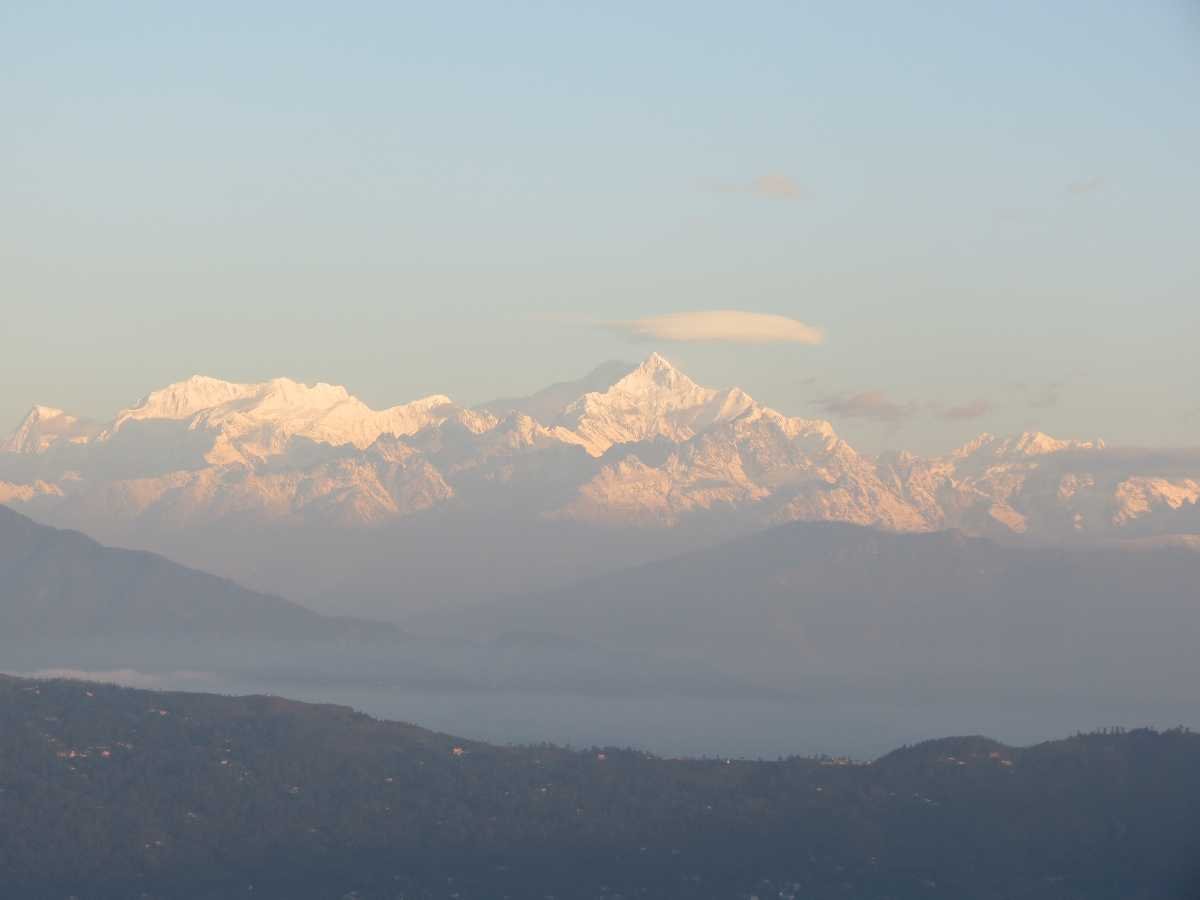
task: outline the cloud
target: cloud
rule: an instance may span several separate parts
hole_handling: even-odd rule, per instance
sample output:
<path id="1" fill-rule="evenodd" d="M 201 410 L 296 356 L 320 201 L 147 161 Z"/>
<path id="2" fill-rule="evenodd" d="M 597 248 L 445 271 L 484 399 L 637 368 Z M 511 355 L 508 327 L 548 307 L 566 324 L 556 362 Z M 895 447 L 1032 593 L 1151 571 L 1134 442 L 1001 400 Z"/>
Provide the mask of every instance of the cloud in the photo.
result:
<path id="1" fill-rule="evenodd" d="M 1065 189 L 1068 194 L 1075 195 L 1079 195 L 1096 192 L 1105 186 L 1105 178 L 1098 176 L 1094 176 L 1089 178 L 1069 183 Z"/>
<path id="2" fill-rule="evenodd" d="M 730 193 L 745 193 L 774 199 L 793 200 L 800 198 L 803 193 L 799 184 L 788 175 L 780 173 L 771 173 L 758 176 L 746 182 L 707 181 L 703 184 L 711 190 Z"/>
<path id="3" fill-rule="evenodd" d="M 748 189 L 753 193 L 762 196 L 786 199 L 796 199 L 802 194 L 799 185 L 787 175 L 781 174 L 766 174 L 755 178 L 750 184 Z"/>
<path id="4" fill-rule="evenodd" d="M 824 334 L 821 329 L 785 316 L 730 310 L 715 310 L 676 313 L 627 321 L 604 323 L 607 327 L 637 339 L 682 342 L 718 342 L 748 344 L 785 343 L 818 344 L 823 342 Z"/>
<path id="5" fill-rule="evenodd" d="M 1060 401 L 1061 390 L 1065 385 L 1061 382 L 1050 382 L 1052 383 L 1032 384 L 1020 383 L 1014 386 L 1024 397 L 1028 405 L 1034 408 L 1043 409 L 1056 407 Z"/>
<path id="6" fill-rule="evenodd" d="M 918 412 L 919 407 L 912 403 L 903 404 L 890 400 L 882 391 L 866 391 L 853 394 L 826 398 L 821 403 L 822 409 L 829 415 L 849 418 L 870 419 L 895 425 L 907 420 Z"/>
<path id="7" fill-rule="evenodd" d="M 967 403 L 947 408 L 941 413 L 941 417 L 948 420 L 967 420 L 979 418 L 991 411 L 992 405 L 989 401 L 982 399 L 977 399 Z"/>
<path id="8" fill-rule="evenodd" d="M 1120 479 L 1136 476 L 1170 478 L 1193 478 L 1200 465 L 1200 448 L 1162 448 L 1105 446 L 1093 449 L 1061 451 L 1044 457 L 1041 464 L 1048 470 L 1076 471 L 1083 470 L 1097 477 Z"/>

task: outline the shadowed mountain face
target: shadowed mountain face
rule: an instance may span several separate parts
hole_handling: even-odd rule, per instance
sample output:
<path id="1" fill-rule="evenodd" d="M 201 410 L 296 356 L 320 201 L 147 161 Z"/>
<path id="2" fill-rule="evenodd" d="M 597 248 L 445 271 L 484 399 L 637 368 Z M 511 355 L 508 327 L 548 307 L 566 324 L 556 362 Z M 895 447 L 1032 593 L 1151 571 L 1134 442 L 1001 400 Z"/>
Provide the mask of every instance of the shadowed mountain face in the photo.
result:
<path id="1" fill-rule="evenodd" d="M 1177 900 L 1196 896 L 1200 869 L 1200 738 L 1184 731 L 1093 734 L 1020 749 L 978 737 L 942 739 L 904 748 L 867 765 L 842 759 L 792 758 L 776 762 L 668 759 L 610 748 L 578 752 L 550 746 L 497 747 L 367 717 L 343 707 L 305 705 L 274 698 L 147 692 L 61 681 L 0 678 L 0 816 L 20 828 L 0 828 L 5 896 L 213 900 L 250 895 L 295 900 L 336 897 L 483 900 L 550 896 L 578 900 L 800 897 L 1076 900 Z"/>
<path id="2" fill-rule="evenodd" d="M 154 554 L 104 547 L 80 533 L 44 527 L 0 505 L 0 631 L 6 639 L 27 643 L 43 639 L 130 636 L 170 636 L 194 639 L 221 637 L 266 638 L 278 640 L 331 638 L 368 633 L 364 624 L 324 617 L 278 597 L 248 591 L 223 578 L 180 566 Z"/>
<path id="3" fill-rule="evenodd" d="M 211 683 L 252 684 L 275 690 L 282 683 L 349 692 L 362 687 L 443 690 L 552 690 L 604 695 L 715 694 L 745 693 L 745 687 L 700 665 L 680 665 L 531 629 L 524 633 L 506 629 L 496 640 L 420 639 L 388 623 L 324 616 L 278 597 L 247 590 L 225 579 L 181 566 L 153 554 L 105 547 L 78 533 L 45 527 L 0 505 L 0 657 L 8 671 L 87 671 L 159 680 L 203 678 Z"/>
<path id="4" fill-rule="evenodd" d="M 481 405 L 478 409 L 488 412 L 502 419 L 515 414 L 527 416 L 540 422 L 553 422 L 569 404 L 588 393 L 606 391 L 637 368 L 636 364 L 608 360 L 581 378 L 569 381 L 558 382 L 528 396 L 499 398 Z"/>
<path id="5" fill-rule="evenodd" d="M 728 671 L 794 690 L 835 683 L 934 693 L 975 689 L 990 693 L 1050 690 L 1119 696 L 1186 696 L 1200 679 L 1200 556 L 1186 548 L 1160 547 L 1100 551 L 1011 547 L 953 532 L 903 535 L 844 525 L 800 523 L 782 526 L 709 549 L 623 571 L 470 613 L 472 627 L 508 627 L 527 619 L 543 628 L 684 658 L 703 659 Z"/>

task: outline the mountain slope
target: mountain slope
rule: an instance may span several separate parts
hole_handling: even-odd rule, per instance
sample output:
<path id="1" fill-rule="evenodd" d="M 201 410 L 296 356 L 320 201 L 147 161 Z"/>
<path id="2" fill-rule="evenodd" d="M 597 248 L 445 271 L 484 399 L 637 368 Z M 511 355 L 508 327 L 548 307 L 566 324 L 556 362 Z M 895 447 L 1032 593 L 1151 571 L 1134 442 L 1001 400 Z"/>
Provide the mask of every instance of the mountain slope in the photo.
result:
<path id="1" fill-rule="evenodd" d="M 571 403 L 587 393 L 606 391 L 636 368 L 636 364 L 617 361 L 610 361 L 600 365 L 581 378 L 568 381 L 557 382 L 526 397 L 504 397 L 479 405 L 478 409 L 502 419 L 516 413 L 541 422 L 554 422 Z"/>
<path id="2" fill-rule="evenodd" d="M 716 547 L 606 575 L 508 603 L 490 615 L 509 623 L 525 617 L 545 628 L 681 658 L 704 659 L 726 671 L 792 690 L 831 684 L 893 689 L 907 682 L 923 693 L 971 689 L 1036 694 L 1048 685 L 1084 696 L 1189 697 L 1187 686 L 1200 680 L 1200 663 L 1190 648 L 1200 636 L 1200 554 L 1172 546 L 1117 550 L 1038 549 L 1007 546 L 953 532 L 901 534 L 832 523 L 795 523 L 780 526 Z M 470 613 L 476 629 L 489 624 L 487 608 Z"/>
<path id="3" fill-rule="evenodd" d="M 184 567 L 149 553 L 106 548 L 79 533 L 40 526 L 6 507 L 0 505 L 0 631 L 6 640 L 27 644 L 47 638 L 155 636 L 197 639 L 220 637 L 287 639 L 331 638 L 369 631 L 363 624 L 324 617 L 278 597 L 247 591 L 228 580 Z M 395 630 L 381 625 L 382 633 Z"/>
<path id="4" fill-rule="evenodd" d="M 325 616 L 278 597 L 247 590 L 226 579 L 175 564 L 155 554 L 104 547 L 80 533 L 44 527 L 0 505 L 0 657 L 11 670 L 33 672 L 51 670 L 124 672 L 166 683 L 197 678 L 212 684 L 248 684 L 275 690 L 280 683 L 350 693 L 365 685 L 400 689 L 557 691 L 596 695 L 745 695 L 747 687 L 701 664 L 676 664 L 582 640 L 568 640 L 539 629 L 503 629 L 493 640 L 417 637 L 385 622 Z"/>

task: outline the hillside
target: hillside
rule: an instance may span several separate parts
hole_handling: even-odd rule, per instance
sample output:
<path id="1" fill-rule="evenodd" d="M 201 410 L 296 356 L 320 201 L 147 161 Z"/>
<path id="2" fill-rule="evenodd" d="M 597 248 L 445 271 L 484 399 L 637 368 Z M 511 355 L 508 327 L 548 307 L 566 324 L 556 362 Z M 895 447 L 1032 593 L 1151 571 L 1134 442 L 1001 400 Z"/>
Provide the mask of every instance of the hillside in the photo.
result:
<path id="1" fill-rule="evenodd" d="M 698 551 L 585 580 L 569 586 L 471 610 L 460 619 L 476 629 L 536 622 L 546 629 L 709 663 L 800 692 L 854 684 L 901 692 L 916 684 L 925 695 L 975 689 L 994 694 L 1029 692 L 1042 695 L 1051 684 L 1058 694 L 1194 698 L 1189 686 L 1200 680 L 1200 665 L 1192 649 L 1200 627 L 1200 555 L 1185 547 L 1161 546 L 1101 550 L 1009 546 L 955 532 L 900 534 L 836 523 L 791 523 Z"/>
<path id="2" fill-rule="evenodd" d="M 130 672 L 155 684 L 181 676 L 189 684 L 197 677 L 215 686 L 226 683 L 276 689 L 280 683 L 350 690 L 361 685 L 462 690 L 551 689 L 603 695 L 714 694 L 744 693 L 744 686 L 701 665 L 682 665 L 546 633 L 543 629 L 505 630 L 493 640 L 423 638 L 407 633 L 390 623 L 322 615 L 278 597 L 247 590 L 226 579 L 175 564 L 155 554 L 105 547 L 77 532 L 48 528 L 0 505 L 0 654 L 9 672 L 73 671 Z"/>
<path id="3" fill-rule="evenodd" d="M 398 634 L 396 628 L 322 616 L 281 598 L 246 590 L 226 579 L 181 566 L 154 554 L 105 547 L 77 532 L 44 527 L 6 507 L 0 505 L 0 635 L 23 644 L 50 638 L 145 637 L 312 639 L 330 639 L 351 636 Z"/>
<path id="4" fill-rule="evenodd" d="M 828 759 L 792 759 L 776 762 L 662 759 L 616 749 L 574 751 L 552 747 L 500 747 L 471 743 L 404 724 L 376 721 L 341 707 L 313 706 L 272 698 L 153 693 L 71 682 L 38 682 L 0 677 L 0 863 L 13 896 L 107 898 L 341 897 L 512 898 L 551 895 L 562 898 L 850 897 L 1043 898 L 1185 898 L 1200 888 L 1200 738 L 1182 731 L 1096 734 L 1020 749 L 977 738 L 948 739 L 905 748 L 868 765 Z"/>

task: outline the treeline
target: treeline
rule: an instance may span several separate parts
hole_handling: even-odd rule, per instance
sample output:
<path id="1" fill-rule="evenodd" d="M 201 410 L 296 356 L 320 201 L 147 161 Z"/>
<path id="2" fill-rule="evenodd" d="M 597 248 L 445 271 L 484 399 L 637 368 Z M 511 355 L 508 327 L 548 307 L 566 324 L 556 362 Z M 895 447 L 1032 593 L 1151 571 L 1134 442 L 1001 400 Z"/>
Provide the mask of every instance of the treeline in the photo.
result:
<path id="1" fill-rule="evenodd" d="M 301 704 L 277 699 L 148 692 L 71 682 L 37 682 L 0 678 L 0 872 L 6 897 L 106 898 L 515 898 L 861 897 L 866 898 L 1177 898 L 1200 896 L 1200 738 L 1186 731 L 1109 730 L 1018 750 L 981 737 L 943 739 L 904 748 L 869 764 L 826 758 L 757 762 L 719 759 L 670 760 L 619 748 L 500 747 L 468 742 L 400 723 L 380 722 L 344 708 Z"/>

